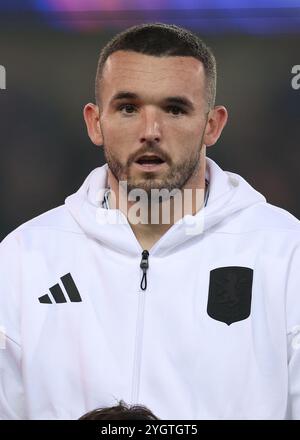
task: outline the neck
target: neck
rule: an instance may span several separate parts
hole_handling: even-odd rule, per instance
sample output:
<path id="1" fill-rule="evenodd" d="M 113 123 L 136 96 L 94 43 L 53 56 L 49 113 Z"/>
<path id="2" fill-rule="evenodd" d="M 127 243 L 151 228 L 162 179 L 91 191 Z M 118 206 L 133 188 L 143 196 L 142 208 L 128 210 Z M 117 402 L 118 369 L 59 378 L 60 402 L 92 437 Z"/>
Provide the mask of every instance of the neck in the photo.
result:
<path id="1" fill-rule="evenodd" d="M 204 206 L 205 188 L 205 173 L 206 169 L 205 152 L 205 147 L 201 148 L 200 167 L 186 183 L 183 188 L 176 193 L 176 195 L 160 202 L 151 203 L 151 201 L 128 201 L 127 192 L 120 188 L 118 181 L 109 169 L 108 172 L 108 183 L 113 195 L 110 199 L 110 208 L 121 210 L 126 217 L 136 237 L 140 243 L 143 249 L 148 249 L 165 234 L 172 225 L 186 215 L 195 215 Z"/>

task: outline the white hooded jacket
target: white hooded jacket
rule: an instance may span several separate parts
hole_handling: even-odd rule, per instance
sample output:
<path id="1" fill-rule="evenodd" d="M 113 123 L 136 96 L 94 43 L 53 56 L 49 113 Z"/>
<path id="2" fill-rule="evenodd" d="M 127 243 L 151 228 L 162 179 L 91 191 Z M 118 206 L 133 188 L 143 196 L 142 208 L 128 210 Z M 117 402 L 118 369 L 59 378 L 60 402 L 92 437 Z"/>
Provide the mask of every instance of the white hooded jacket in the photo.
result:
<path id="1" fill-rule="evenodd" d="M 207 159 L 210 193 L 207 205 L 193 217 L 188 216 L 171 227 L 149 251 L 146 291 L 141 288 L 143 272 L 140 266 L 143 251 L 124 215 L 118 210 L 101 208 L 101 202 L 107 183 L 107 164 L 91 172 L 78 192 L 67 198 L 65 204 L 22 225 L 5 239 L 0 247 L 0 419 L 75 419 L 95 408 L 114 405 L 122 398 L 125 402 L 147 405 L 160 419 L 269 419 L 300 418 L 300 222 L 286 211 L 271 205 L 239 175 L 223 171 L 212 159 Z M 193 220 L 201 226 L 201 233 L 187 233 Z"/>

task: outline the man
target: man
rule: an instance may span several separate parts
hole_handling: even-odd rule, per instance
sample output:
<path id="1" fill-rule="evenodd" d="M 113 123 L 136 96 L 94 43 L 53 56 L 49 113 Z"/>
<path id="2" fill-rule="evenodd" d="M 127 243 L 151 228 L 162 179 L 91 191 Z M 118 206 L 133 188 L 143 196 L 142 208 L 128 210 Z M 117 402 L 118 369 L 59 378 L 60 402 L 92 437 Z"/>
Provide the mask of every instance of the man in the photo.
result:
<path id="1" fill-rule="evenodd" d="M 228 111 L 222 106 L 215 106 L 216 70 L 213 54 L 195 34 L 175 26 L 152 24 L 134 27 L 115 37 L 101 52 L 96 79 L 96 104 L 87 104 L 83 110 L 89 136 L 95 145 L 103 146 L 107 163 L 90 174 L 77 193 L 67 198 L 66 204 L 24 224 L 5 239 L 1 246 L 0 320 L 3 344 L 0 369 L 0 416 L 5 419 L 75 419 L 97 407 L 111 406 L 115 399 L 150 407 L 160 419 L 271 419 L 300 418 L 300 372 L 299 222 L 289 213 L 271 205 L 240 176 L 223 170 L 206 156 L 206 147 L 216 143 L 226 123 Z"/>

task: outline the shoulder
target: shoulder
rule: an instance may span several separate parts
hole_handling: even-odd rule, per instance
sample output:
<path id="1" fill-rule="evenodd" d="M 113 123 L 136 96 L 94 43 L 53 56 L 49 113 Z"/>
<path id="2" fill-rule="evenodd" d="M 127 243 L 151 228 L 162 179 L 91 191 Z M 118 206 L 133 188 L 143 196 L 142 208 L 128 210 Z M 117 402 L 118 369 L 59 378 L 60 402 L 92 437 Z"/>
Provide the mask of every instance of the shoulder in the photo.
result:
<path id="1" fill-rule="evenodd" d="M 252 212 L 251 211 L 248 213 L 253 215 L 253 221 L 256 220 L 254 223 L 257 227 L 262 228 L 272 228 L 280 230 L 292 231 L 296 231 L 300 232 L 300 221 L 292 214 L 286 210 L 282 208 L 276 206 L 269 203 L 262 203 L 253 207 Z"/>
<path id="2" fill-rule="evenodd" d="M 70 214 L 65 205 L 61 205 L 42 214 L 24 223 L 13 231 L 2 241 L 1 246 L 2 248 L 18 242 L 26 241 L 26 238 L 30 238 L 36 237 L 48 239 L 53 235 L 78 234 L 82 235 L 83 231 L 79 227 Z"/>
<path id="3" fill-rule="evenodd" d="M 300 221 L 293 215 L 284 209 L 265 202 L 260 202 L 240 211 L 224 222 L 221 228 L 225 233 L 227 231 L 231 233 L 264 232 L 270 234 L 290 234 L 300 237 Z"/>

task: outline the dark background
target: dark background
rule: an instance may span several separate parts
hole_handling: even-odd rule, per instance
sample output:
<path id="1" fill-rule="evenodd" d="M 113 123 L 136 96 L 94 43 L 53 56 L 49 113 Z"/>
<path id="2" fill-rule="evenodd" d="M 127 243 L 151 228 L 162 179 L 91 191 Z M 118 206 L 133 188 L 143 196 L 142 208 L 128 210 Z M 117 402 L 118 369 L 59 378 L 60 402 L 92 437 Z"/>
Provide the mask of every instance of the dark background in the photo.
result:
<path id="1" fill-rule="evenodd" d="M 187 23 L 176 16 L 166 15 L 160 20 L 146 14 L 118 20 L 117 26 L 110 17 L 111 22 L 100 23 L 94 20 L 92 26 L 87 26 L 86 16 L 67 17 L 64 24 L 54 16 L 48 15 L 43 18 L 27 13 L 2 14 L 0 18 L 0 64 L 6 68 L 6 90 L 0 90 L 0 128 L 1 132 L 0 193 L 1 212 L 0 223 L 0 239 L 25 221 L 64 202 L 65 197 L 77 190 L 92 169 L 105 163 L 102 151 L 91 143 L 87 135 L 82 115 L 83 106 L 90 101 L 94 101 L 94 79 L 99 52 L 105 43 L 117 32 L 130 25 L 149 21 L 166 21 L 192 28 L 211 46 L 217 58 L 218 70 L 218 82 L 217 103 L 225 105 L 229 112 L 229 121 L 219 142 L 208 150 L 208 156 L 215 160 L 222 168 L 240 174 L 273 204 L 285 208 L 300 219 L 300 189 L 298 182 L 300 167 L 300 89 L 294 90 L 291 85 L 293 65 L 300 65 L 300 26 L 289 29 L 288 24 L 272 33 L 262 26 L 259 32 L 248 32 L 243 28 L 219 32 L 217 24 L 219 18 L 209 18 L 215 24 L 210 30 L 199 22 Z"/>

